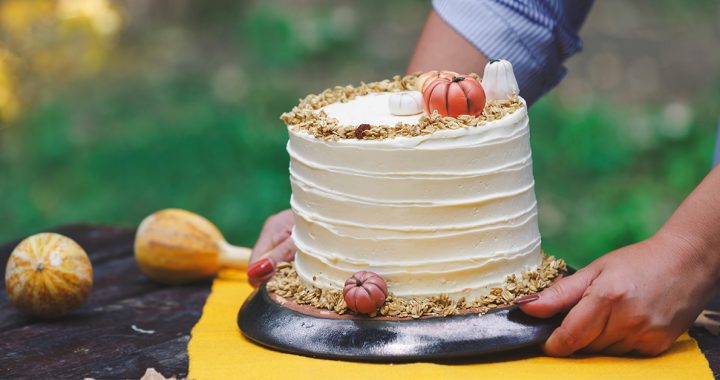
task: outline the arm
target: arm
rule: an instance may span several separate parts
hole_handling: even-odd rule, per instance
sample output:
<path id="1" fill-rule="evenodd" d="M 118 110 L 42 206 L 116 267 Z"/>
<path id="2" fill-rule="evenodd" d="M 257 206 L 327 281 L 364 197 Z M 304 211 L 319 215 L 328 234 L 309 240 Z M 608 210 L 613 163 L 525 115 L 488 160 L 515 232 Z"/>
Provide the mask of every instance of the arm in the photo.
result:
<path id="1" fill-rule="evenodd" d="M 678 336 L 687 330 L 715 292 L 720 275 L 720 167 L 716 167 L 687 198 L 658 232 L 647 240 L 613 251 L 537 295 L 525 297 L 516 301 L 525 313 L 539 317 L 548 317 L 561 312 L 568 312 L 561 325 L 546 342 L 544 348 L 547 353 L 554 356 L 566 356 L 579 351 L 588 353 L 601 352 L 618 355 L 633 353 L 656 355 L 666 351 Z"/>
<path id="2" fill-rule="evenodd" d="M 684 201 L 658 233 L 669 237 L 673 237 L 683 242 L 699 254 L 697 258 L 712 271 L 713 278 L 720 279 L 720 166 L 717 166 Z"/>
<path id="3" fill-rule="evenodd" d="M 426 21 L 407 69 L 408 74 L 419 71 L 442 70 L 450 70 L 460 73 L 481 72 L 488 61 L 485 56 L 463 37 L 459 34 L 432 10 Z"/>

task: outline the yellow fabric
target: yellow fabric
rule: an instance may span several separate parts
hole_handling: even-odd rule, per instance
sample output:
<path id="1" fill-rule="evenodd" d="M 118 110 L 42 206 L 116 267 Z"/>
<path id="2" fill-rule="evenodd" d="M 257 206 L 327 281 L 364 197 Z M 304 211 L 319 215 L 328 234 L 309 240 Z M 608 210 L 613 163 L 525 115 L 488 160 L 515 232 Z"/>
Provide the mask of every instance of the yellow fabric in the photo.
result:
<path id="1" fill-rule="evenodd" d="M 659 357 L 646 359 L 601 357 L 562 359 L 546 357 L 536 357 L 511 361 L 476 364 L 440 364 L 424 363 L 402 364 L 368 364 L 316 359 L 277 352 L 255 345 L 241 334 L 236 324 L 236 316 L 240 306 L 252 290 L 242 272 L 226 270 L 215 280 L 201 318 L 192 330 L 192 337 L 189 343 L 189 379 L 285 379 L 289 380 L 362 379 L 461 379 L 551 379 L 555 380 L 570 379 L 640 379 L 644 380 L 671 379 L 714 379 L 705 358 L 695 341 L 685 334 L 677 340 L 669 352 Z"/>

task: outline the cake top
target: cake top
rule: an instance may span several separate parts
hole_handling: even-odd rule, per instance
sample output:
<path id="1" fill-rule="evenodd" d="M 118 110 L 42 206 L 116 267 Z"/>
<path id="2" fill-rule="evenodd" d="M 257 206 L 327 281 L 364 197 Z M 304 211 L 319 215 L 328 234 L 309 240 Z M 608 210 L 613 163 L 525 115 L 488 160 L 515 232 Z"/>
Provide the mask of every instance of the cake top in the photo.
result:
<path id="1" fill-rule="evenodd" d="M 358 86 L 336 86 L 316 95 L 312 94 L 305 97 L 289 112 L 283 114 L 281 118 L 293 131 L 306 133 L 317 138 L 328 140 L 357 139 L 377 140 L 427 135 L 442 130 L 476 127 L 482 126 L 488 122 L 501 119 L 524 107 L 526 103 L 516 94 L 518 89 L 498 92 L 497 77 L 493 76 L 491 81 L 483 81 L 486 90 L 479 84 L 481 80 L 477 74 L 462 75 L 450 72 L 436 71 L 425 73 L 420 72 L 404 76 L 395 76 L 391 79 L 368 83 L 362 83 Z M 439 103 L 441 110 L 433 109 L 433 102 Z M 501 61 L 492 61 L 486 68 L 486 77 L 490 65 Z M 470 113 L 450 116 L 453 112 Z M 433 77 L 428 80 L 427 76 L 432 73 Z M 457 91 L 462 91 L 463 95 L 457 95 Z M 419 88 L 425 89 L 421 95 Z M 456 89 L 451 88 L 456 83 Z"/>

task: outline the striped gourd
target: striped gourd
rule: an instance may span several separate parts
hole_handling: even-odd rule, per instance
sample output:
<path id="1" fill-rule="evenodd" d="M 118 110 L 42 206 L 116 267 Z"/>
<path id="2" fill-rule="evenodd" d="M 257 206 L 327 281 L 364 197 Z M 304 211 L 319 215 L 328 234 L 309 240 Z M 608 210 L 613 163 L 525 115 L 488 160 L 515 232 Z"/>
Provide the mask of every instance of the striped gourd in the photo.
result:
<path id="1" fill-rule="evenodd" d="M 93 270 L 89 259 L 84 249 L 71 239 L 56 233 L 40 233 L 23 240 L 11 254 L 6 267 L 5 280 L 6 288 L 9 299 L 22 312 L 35 316 L 45 318 L 59 317 L 80 307 L 86 300 L 91 290 L 93 282 Z"/>

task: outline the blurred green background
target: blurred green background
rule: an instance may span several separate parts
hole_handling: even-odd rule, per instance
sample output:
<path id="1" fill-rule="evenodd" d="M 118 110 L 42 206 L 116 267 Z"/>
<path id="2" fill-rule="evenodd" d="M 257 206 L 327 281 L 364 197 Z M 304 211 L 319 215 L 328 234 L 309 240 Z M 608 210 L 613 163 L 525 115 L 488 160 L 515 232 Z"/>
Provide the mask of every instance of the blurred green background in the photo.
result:
<path id="1" fill-rule="evenodd" d="M 265 217 L 287 207 L 290 193 L 285 146 L 287 136 L 279 115 L 307 93 L 318 92 L 332 85 L 378 80 L 404 71 L 430 5 L 428 1 L 214 1 L 4 0 L 0 8 L 0 242 L 17 238 L 64 223 L 87 222 L 134 226 L 147 214 L 166 207 L 179 207 L 197 212 L 216 222 L 232 243 L 252 245 Z M 579 266 L 608 251 L 650 236 L 709 170 L 720 103 L 720 5 L 717 1 L 642 1 L 598 0 L 581 34 L 585 41 L 585 51 L 568 62 L 569 74 L 563 84 L 530 109 L 536 180 L 545 249 Z"/>

